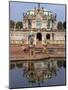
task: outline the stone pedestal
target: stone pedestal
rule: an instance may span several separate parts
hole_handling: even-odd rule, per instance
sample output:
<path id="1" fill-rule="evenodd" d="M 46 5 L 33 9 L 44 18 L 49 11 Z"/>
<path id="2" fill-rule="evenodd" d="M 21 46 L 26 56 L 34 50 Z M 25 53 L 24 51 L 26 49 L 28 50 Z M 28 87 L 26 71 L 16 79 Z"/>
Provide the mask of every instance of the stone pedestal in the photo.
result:
<path id="1" fill-rule="evenodd" d="M 30 46 L 30 57 L 36 56 L 35 55 L 35 51 L 33 46 Z"/>

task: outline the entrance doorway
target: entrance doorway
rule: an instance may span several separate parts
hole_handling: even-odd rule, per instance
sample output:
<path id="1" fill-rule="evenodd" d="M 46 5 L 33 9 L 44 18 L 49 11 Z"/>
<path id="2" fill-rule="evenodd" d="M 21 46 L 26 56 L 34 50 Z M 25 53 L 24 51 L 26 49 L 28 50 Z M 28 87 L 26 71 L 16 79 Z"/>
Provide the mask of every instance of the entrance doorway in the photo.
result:
<path id="1" fill-rule="evenodd" d="M 50 40 L 50 34 L 47 34 L 46 37 L 47 40 Z"/>
<path id="2" fill-rule="evenodd" d="M 37 33 L 37 37 L 36 37 L 40 42 L 42 39 L 42 34 L 41 33 Z"/>

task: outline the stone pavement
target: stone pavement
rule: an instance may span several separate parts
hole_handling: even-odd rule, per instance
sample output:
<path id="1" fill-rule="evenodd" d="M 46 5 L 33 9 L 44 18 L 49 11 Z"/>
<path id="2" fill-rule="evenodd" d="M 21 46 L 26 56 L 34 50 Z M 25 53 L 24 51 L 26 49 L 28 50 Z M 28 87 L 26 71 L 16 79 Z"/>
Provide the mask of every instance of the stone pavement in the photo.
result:
<path id="1" fill-rule="evenodd" d="M 11 45 L 10 48 L 10 60 L 30 60 L 28 59 L 33 60 L 34 60 L 46 58 L 53 57 L 65 57 L 65 46 L 63 45 L 47 45 L 46 47 L 44 44 L 42 48 L 42 46 L 40 47 L 35 46 L 35 50 L 36 49 L 34 52 L 36 53 L 32 56 L 30 56 L 30 50 L 28 46 L 29 45 L 20 46 L 22 45 Z M 39 48 L 40 49 L 41 47 L 44 51 L 44 52 L 42 51 L 37 52 L 35 51 Z M 44 49 L 45 49 L 46 50 L 44 50 Z"/>

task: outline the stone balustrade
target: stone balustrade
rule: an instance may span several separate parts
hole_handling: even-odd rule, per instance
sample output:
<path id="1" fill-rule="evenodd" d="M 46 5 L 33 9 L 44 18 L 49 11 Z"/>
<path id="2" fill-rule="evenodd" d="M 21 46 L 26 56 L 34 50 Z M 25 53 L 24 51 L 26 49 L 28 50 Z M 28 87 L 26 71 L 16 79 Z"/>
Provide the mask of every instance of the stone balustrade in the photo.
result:
<path id="1" fill-rule="evenodd" d="M 52 44 L 65 44 L 65 41 L 63 40 L 47 40 L 47 43 Z"/>
<path id="2" fill-rule="evenodd" d="M 46 44 L 65 44 L 65 41 L 63 40 L 48 40 L 45 42 L 44 43 L 44 39 L 41 43 L 45 45 Z M 21 40 L 12 40 L 11 39 L 10 44 L 22 44 L 23 45 L 24 44 L 28 44 L 28 41 L 25 41 L 25 42 Z M 38 41 L 33 41 L 36 42 Z"/>

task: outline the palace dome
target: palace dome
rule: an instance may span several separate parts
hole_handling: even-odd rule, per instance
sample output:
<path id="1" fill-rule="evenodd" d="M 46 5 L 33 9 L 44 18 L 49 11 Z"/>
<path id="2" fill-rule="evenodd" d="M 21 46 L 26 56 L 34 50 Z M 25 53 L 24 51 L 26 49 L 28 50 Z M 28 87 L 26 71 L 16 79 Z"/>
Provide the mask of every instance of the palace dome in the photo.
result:
<path id="1" fill-rule="evenodd" d="M 40 11 L 43 12 L 43 15 L 48 16 L 52 16 L 54 14 L 49 10 L 40 8 Z M 27 15 L 35 15 L 35 11 L 38 11 L 38 9 L 32 9 L 27 11 Z"/>

